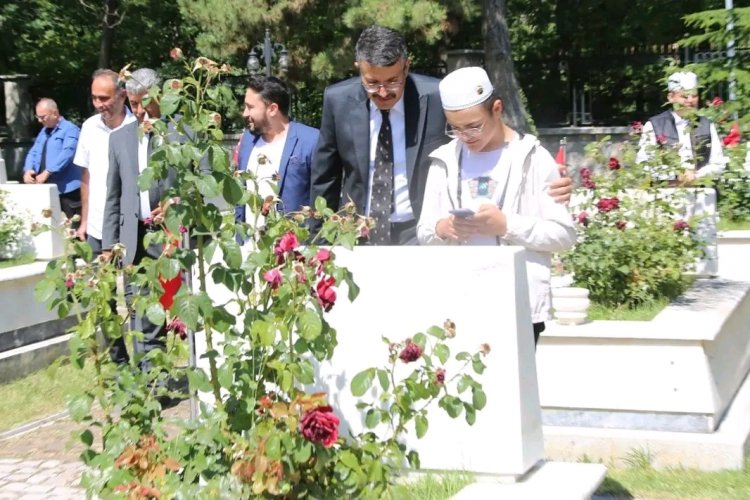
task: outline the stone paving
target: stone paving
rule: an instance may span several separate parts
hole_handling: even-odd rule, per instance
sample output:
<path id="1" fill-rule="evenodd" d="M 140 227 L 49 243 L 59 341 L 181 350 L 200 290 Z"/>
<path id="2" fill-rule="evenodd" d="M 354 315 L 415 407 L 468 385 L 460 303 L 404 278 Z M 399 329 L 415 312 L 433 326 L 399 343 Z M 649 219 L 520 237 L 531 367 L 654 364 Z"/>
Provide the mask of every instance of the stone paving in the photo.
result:
<path id="1" fill-rule="evenodd" d="M 12 458 L 0 459 L 0 500 L 12 499 L 27 500 L 69 500 L 85 498 L 84 492 L 78 486 L 84 467 L 81 463 L 62 462 L 58 460 L 24 460 Z"/>

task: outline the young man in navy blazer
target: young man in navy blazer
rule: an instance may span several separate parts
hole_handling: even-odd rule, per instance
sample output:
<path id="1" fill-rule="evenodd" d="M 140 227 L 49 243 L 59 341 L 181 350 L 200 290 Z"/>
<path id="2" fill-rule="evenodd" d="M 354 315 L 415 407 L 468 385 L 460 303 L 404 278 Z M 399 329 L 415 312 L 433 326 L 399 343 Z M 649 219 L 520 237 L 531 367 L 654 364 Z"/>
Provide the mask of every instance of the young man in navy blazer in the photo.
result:
<path id="1" fill-rule="evenodd" d="M 251 170 L 255 175 L 258 192 L 263 198 L 274 194 L 273 186 L 278 184 L 279 210 L 286 213 L 299 210 L 304 206 L 310 206 L 310 182 L 312 157 L 319 138 L 319 130 L 289 119 L 290 95 L 287 85 L 277 77 L 253 76 L 248 82 L 245 95 L 243 116 L 247 127 L 240 141 L 239 148 L 239 170 Z M 236 207 L 236 216 L 239 221 L 245 221 L 245 205 Z"/>

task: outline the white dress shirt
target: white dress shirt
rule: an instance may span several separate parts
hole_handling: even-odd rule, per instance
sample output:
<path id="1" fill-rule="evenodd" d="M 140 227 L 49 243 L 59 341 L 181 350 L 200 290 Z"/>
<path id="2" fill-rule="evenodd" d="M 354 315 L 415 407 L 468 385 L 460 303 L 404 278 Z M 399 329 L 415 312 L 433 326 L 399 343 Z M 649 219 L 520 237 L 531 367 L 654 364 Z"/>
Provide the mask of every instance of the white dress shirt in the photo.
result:
<path id="1" fill-rule="evenodd" d="M 406 159 L 405 117 L 403 95 L 389 112 L 393 144 L 393 158 L 394 162 L 393 169 L 394 211 L 391 215 L 390 222 L 403 222 L 415 219 L 413 213 L 409 196 L 409 192 Z M 383 121 L 381 111 L 370 102 L 370 136 L 369 175 L 366 214 L 370 214 L 370 205 L 373 179 L 375 170 L 375 159 L 379 132 Z"/>
<path id="2" fill-rule="evenodd" d="M 139 174 L 142 174 L 148 166 L 148 147 L 150 138 L 148 133 L 144 133 L 139 141 L 138 150 L 138 158 Z M 150 205 L 149 190 L 140 191 L 140 221 L 150 217 L 152 209 Z"/>

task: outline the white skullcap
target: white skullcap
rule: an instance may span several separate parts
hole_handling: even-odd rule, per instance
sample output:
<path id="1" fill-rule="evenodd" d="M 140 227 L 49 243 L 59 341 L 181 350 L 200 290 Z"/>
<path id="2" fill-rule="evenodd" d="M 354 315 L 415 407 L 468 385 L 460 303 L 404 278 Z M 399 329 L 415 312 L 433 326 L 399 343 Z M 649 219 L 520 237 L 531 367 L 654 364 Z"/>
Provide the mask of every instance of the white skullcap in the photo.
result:
<path id="1" fill-rule="evenodd" d="M 479 67 L 465 67 L 456 70 L 447 75 L 439 84 L 439 90 L 442 103 L 443 109 L 449 111 L 455 111 L 469 108 L 477 105 L 485 101 L 490 98 L 493 92 L 493 88 L 487 74 L 483 68 Z"/>
<path id="2" fill-rule="evenodd" d="M 691 90 L 697 89 L 698 83 L 696 74 L 692 72 L 678 72 L 671 75 L 668 79 L 668 91 L 672 92 L 676 91 Z"/>

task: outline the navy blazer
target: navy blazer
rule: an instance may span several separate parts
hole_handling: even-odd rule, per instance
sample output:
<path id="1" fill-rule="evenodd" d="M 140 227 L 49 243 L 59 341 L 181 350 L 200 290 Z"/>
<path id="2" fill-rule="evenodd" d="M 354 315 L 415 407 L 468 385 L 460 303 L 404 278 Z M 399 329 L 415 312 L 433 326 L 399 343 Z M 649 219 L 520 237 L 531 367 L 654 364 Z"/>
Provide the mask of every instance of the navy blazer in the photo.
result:
<path id="1" fill-rule="evenodd" d="M 300 210 L 304 206 L 310 206 L 310 185 L 312 157 L 316 149 L 319 137 L 319 130 L 295 121 L 290 121 L 280 163 L 279 197 L 281 201 L 279 209 L 282 213 Z M 245 170 L 252 151 L 260 136 L 252 134 L 246 130 L 241 138 L 239 154 L 239 170 Z M 246 206 L 236 206 L 236 219 L 244 222 Z"/>

